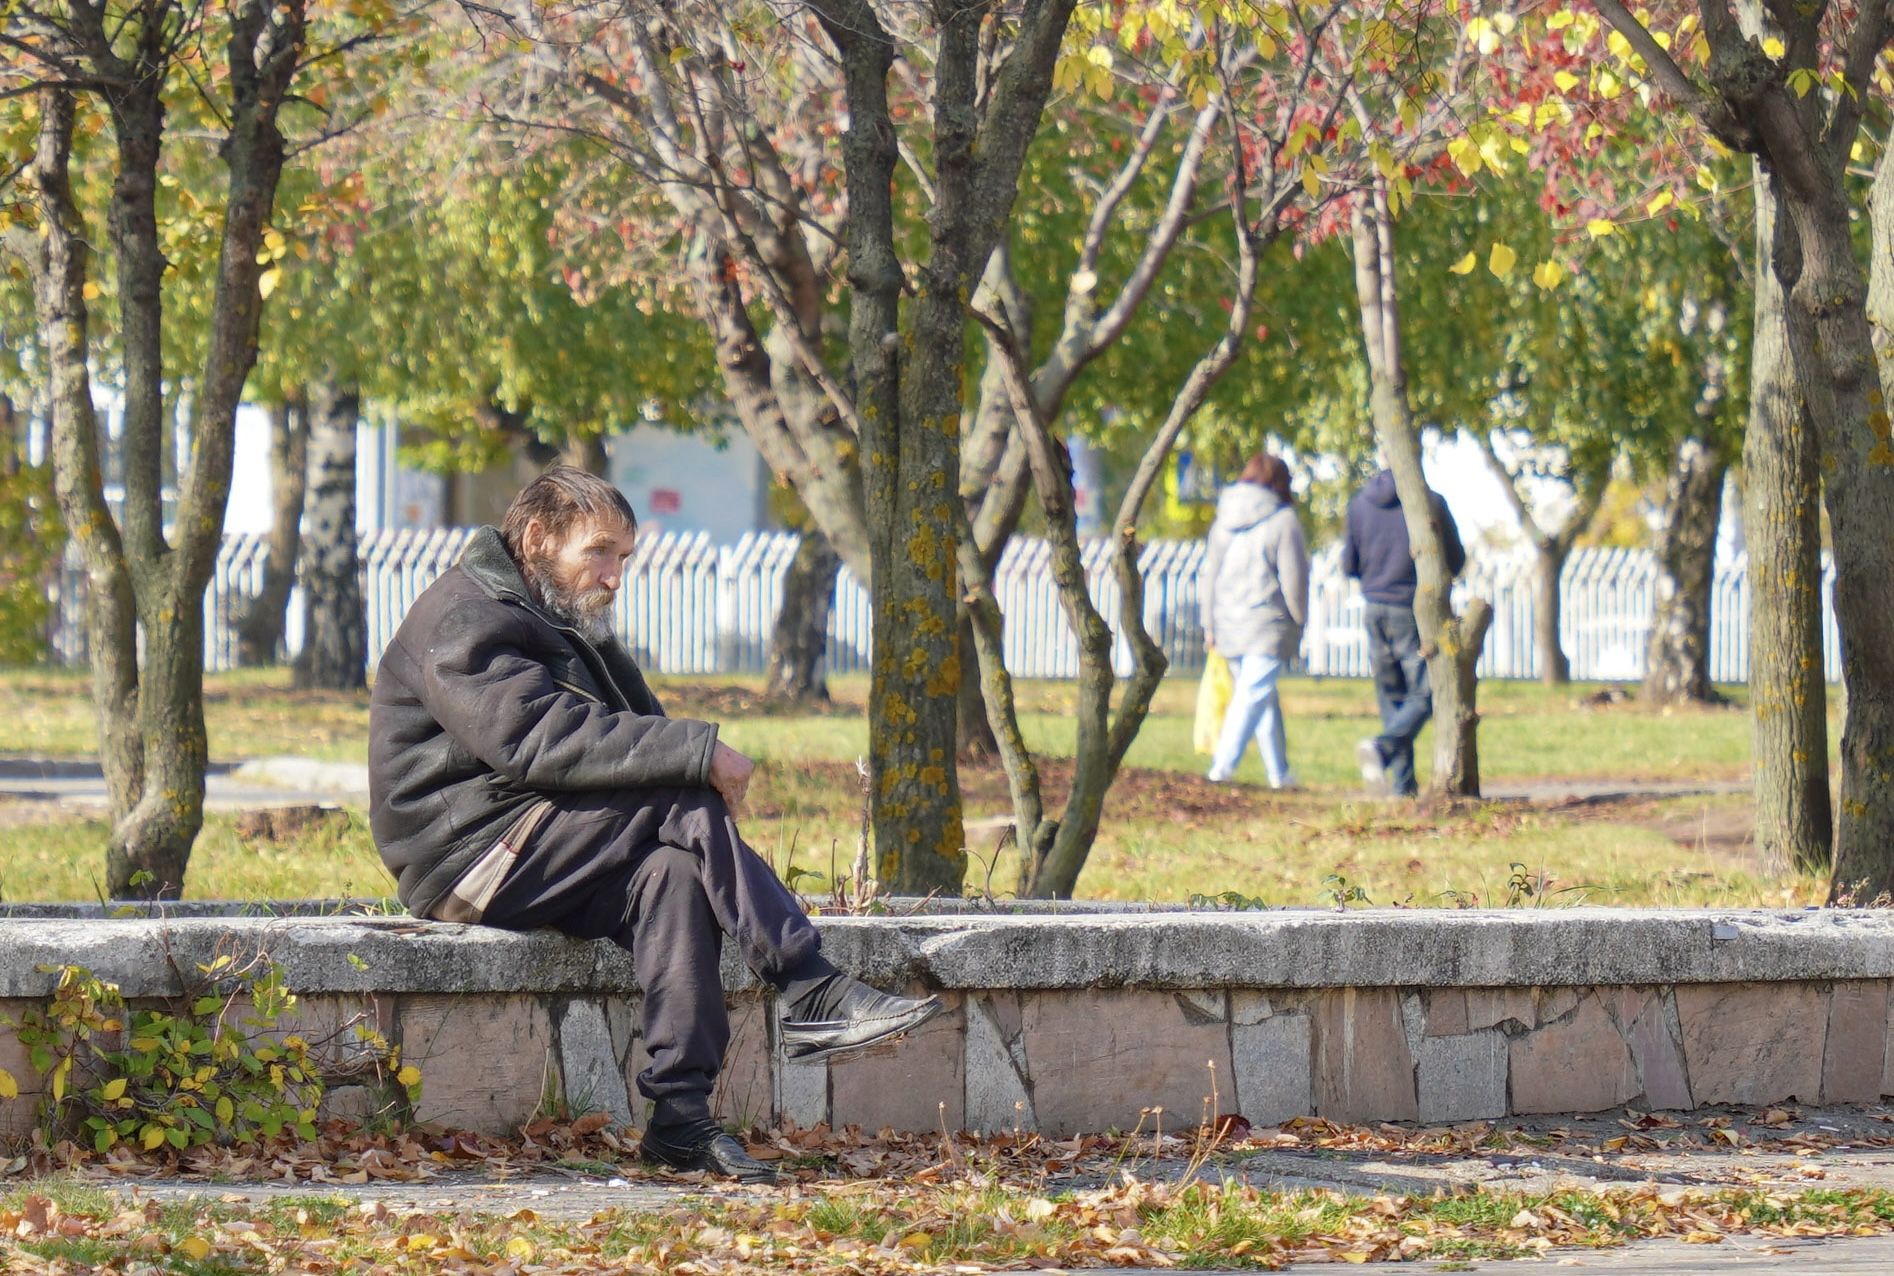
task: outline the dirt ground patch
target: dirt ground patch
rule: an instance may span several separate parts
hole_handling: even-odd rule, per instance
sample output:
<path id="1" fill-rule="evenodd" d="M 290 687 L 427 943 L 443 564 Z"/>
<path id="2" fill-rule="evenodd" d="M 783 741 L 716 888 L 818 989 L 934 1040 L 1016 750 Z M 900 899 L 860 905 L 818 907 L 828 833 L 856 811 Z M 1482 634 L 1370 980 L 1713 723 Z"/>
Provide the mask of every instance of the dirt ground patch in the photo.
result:
<path id="1" fill-rule="evenodd" d="M 715 722 L 742 717 L 849 717 L 861 715 L 865 709 L 861 702 L 840 698 L 825 702 L 771 701 L 755 688 L 738 685 L 693 684 L 665 687 L 660 695 L 670 716 L 699 718 Z"/>
<path id="2" fill-rule="evenodd" d="M 1191 827 L 1209 825 L 1222 818 L 1251 818 L 1264 811 L 1293 804 L 1299 795 L 1276 794 L 1253 786 L 1211 784 L 1197 776 L 1153 768 L 1123 768 L 1106 798 L 1105 819 L 1127 821 L 1161 818 Z M 970 819 L 1007 814 L 1012 811 L 1005 773 L 996 765 L 961 765 L 958 771 L 965 810 Z M 853 762 L 805 762 L 792 765 L 799 781 L 816 791 L 836 794 L 839 808 L 852 807 L 860 782 Z M 1039 761 L 1042 795 L 1051 811 L 1061 807 L 1069 794 L 1074 771 L 1072 760 L 1055 758 Z M 783 814 L 784 804 L 776 794 L 753 794 L 752 818 L 774 818 Z"/>
<path id="3" fill-rule="evenodd" d="M 1762 864 L 1754 843 L 1755 817 L 1753 802 L 1746 794 L 1712 794 L 1695 797 L 1660 798 L 1632 796 L 1536 803 L 1537 809 L 1576 821 L 1585 820 L 1647 828 L 1683 847 L 1763 871 L 1774 867 Z"/>

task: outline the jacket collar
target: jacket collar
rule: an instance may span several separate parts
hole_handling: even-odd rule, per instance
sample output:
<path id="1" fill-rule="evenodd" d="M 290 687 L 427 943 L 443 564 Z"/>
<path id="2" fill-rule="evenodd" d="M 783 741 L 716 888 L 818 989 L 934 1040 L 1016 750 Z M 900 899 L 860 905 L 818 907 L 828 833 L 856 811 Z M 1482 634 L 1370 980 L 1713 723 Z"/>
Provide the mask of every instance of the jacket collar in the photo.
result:
<path id="1" fill-rule="evenodd" d="M 519 567 L 514 560 L 497 528 L 483 525 L 477 529 L 463 551 L 459 564 L 484 591 L 497 598 L 503 597 L 513 599 L 532 605 L 532 597 Z"/>
<path id="2" fill-rule="evenodd" d="M 551 614 L 535 600 L 497 527 L 483 526 L 476 530 L 463 552 L 458 566 L 485 592 L 496 599 L 516 603 L 565 636 L 588 662 L 595 662 L 604 682 L 611 687 L 627 708 L 631 702 L 625 688 L 643 681 L 615 638 L 594 645 L 567 622 Z"/>
<path id="3" fill-rule="evenodd" d="M 459 565 L 480 588 L 494 598 L 518 603 L 551 626 L 576 638 L 580 636 L 570 623 L 557 617 L 540 605 L 527 585 L 522 572 L 505 543 L 498 529 L 491 526 L 482 526 L 476 530 L 463 552 Z"/>

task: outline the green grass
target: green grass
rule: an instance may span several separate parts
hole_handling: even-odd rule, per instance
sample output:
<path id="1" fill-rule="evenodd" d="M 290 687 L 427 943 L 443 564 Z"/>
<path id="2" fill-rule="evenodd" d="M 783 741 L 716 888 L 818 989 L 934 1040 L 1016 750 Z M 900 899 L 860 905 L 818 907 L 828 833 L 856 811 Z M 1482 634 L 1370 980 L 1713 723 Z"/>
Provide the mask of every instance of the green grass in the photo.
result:
<path id="1" fill-rule="evenodd" d="M 1821 899 L 1821 882 L 1766 871 L 1746 848 L 1746 800 L 1737 794 L 1565 809 L 1503 801 L 1434 811 L 1362 797 L 1353 767 L 1353 744 L 1375 727 L 1372 692 L 1364 681 L 1291 679 L 1283 687 L 1292 759 L 1308 791 L 1272 794 L 1252 749 L 1231 787 L 1201 782 L 1205 760 L 1190 750 L 1195 679 L 1166 681 L 1108 805 L 1106 820 L 1079 886 L 1083 897 L 1173 900 L 1230 893 L 1276 905 L 1326 904 L 1358 887 L 1373 904 L 1791 905 Z M 865 677 L 836 679 L 837 707 L 827 713 L 767 713 L 753 705 L 757 679 L 655 679 L 672 713 L 721 720 L 723 739 L 760 760 L 744 825 L 751 840 L 776 866 L 817 872 L 802 888 L 825 890 L 830 871 L 852 863 L 862 812 L 854 761 L 866 752 Z M 1496 682 L 1482 686 L 1481 768 L 1489 790 L 1556 779 L 1738 781 L 1748 767 L 1750 723 L 1741 708 L 1650 713 L 1633 705 L 1583 708 L 1591 688 Z M 189 895 L 243 899 L 388 894 L 393 886 L 375 854 L 361 812 L 273 841 L 239 836 L 232 818 L 212 814 L 193 854 Z M 212 757 L 222 760 L 283 753 L 359 762 L 366 756 L 366 696 L 293 692 L 284 671 L 248 671 L 209 678 L 206 710 Z M 0 801 L 0 897 L 10 900 L 94 899 L 103 865 L 104 823 Z M 8 750 L 21 754 L 83 758 L 94 749 L 88 679 L 82 672 L 0 669 L 0 713 L 14 723 Z M 1019 870 L 1012 851 L 994 853 L 999 821 L 1011 812 L 1002 776 L 991 767 L 961 774 L 970 834 L 969 888 L 1010 894 Z M 1072 750 L 1071 684 L 1029 681 L 1018 688 L 1028 741 L 1055 756 Z M 1063 789 L 1060 764 L 1048 768 L 1054 797 Z M 1432 734 L 1420 741 L 1424 777 Z"/>

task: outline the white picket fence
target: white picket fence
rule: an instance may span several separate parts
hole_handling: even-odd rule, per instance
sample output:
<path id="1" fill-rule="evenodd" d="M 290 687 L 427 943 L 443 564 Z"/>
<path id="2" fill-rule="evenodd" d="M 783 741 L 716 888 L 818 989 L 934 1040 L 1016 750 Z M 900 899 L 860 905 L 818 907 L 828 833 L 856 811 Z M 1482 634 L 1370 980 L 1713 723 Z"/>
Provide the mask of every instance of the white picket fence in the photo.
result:
<path id="1" fill-rule="evenodd" d="M 700 533 L 643 537 L 615 606 L 614 625 L 647 670 L 695 675 L 762 671 L 783 582 L 798 542 L 792 533 L 755 533 L 722 547 Z M 1654 565 L 1642 550 L 1583 550 L 1572 555 L 1561 581 L 1563 642 L 1576 679 L 1621 681 L 1641 678 L 1652 607 Z M 1016 537 L 1001 561 L 995 588 L 1005 619 L 1008 668 L 1019 677 L 1070 678 L 1078 671 L 1076 647 L 1049 570 L 1050 546 L 1042 540 Z M 461 556 L 470 528 L 375 532 L 361 542 L 362 574 L 371 665 L 381 654 L 415 597 Z M 1479 667 L 1482 678 L 1532 678 L 1539 673 L 1529 561 L 1508 558 L 1475 561 L 1456 588 L 1456 596 L 1484 595 L 1496 612 Z M 1159 541 L 1144 548 L 1144 622 L 1178 671 L 1196 670 L 1203 659 L 1196 584 L 1205 549 L 1201 542 Z M 1369 673 L 1360 595 L 1340 573 L 1333 548 L 1318 555 L 1312 567 L 1311 614 L 1305 642 L 1306 671 L 1314 675 L 1360 677 Z M 258 534 L 227 537 L 206 601 L 205 664 L 213 670 L 235 666 L 235 620 L 260 587 L 267 545 Z M 1746 565 L 1739 559 L 1716 572 L 1712 606 L 1711 675 L 1720 682 L 1748 680 Z M 827 667 L 832 673 L 866 669 L 870 646 L 870 607 L 865 590 L 845 568 L 838 579 L 830 621 Z M 84 663 L 83 573 L 69 553 L 55 624 L 55 657 L 72 664 Z M 1120 597 L 1103 540 L 1086 545 L 1085 560 L 1095 601 L 1115 630 Z M 1824 580 L 1825 664 L 1830 681 L 1840 677 L 1830 572 Z M 1130 648 L 1120 637 L 1115 658 L 1121 674 L 1131 670 Z M 299 601 L 292 599 L 290 649 L 300 642 Z"/>

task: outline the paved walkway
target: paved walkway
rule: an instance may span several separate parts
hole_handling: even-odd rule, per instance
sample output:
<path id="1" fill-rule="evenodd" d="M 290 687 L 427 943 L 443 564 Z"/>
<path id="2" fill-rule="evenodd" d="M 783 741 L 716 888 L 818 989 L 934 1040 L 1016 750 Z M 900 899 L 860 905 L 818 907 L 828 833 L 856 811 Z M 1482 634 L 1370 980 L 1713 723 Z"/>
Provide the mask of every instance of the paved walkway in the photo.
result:
<path id="1" fill-rule="evenodd" d="M 1274 1190 L 1330 1189 L 1354 1195 L 1452 1195 L 1474 1190 L 1538 1193 L 1652 1182 L 1679 1190 L 1733 1188 L 1797 1193 L 1819 1188 L 1876 1187 L 1894 1191 L 1894 1112 L 1886 1108 L 1802 1108 L 1786 1124 L 1752 1125 L 1749 1112 L 1731 1111 L 1726 1128 L 1737 1143 L 1714 1140 L 1695 1116 L 1683 1125 L 1647 1129 L 1625 1151 L 1590 1155 L 1585 1152 L 1629 1133 L 1619 1114 L 1589 1118 L 1510 1120 L 1498 1125 L 1558 1140 L 1558 1149 L 1516 1145 L 1442 1154 L 1310 1145 L 1238 1152 L 1197 1171 L 1205 1178 L 1223 1177 Z M 630 1173 L 623 1178 L 574 1170 L 536 1169 L 530 1173 L 454 1172 L 417 1182 L 216 1184 L 182 1179 L 123 1180 L 113 1186 L 165 1199 L 202 1198 L 232 1202 L 343 1196 L 357 1202 L 381 1201 L 394 1211 L 510 1213 L 528 1207 L 545 1217 L 583 1219 L 612 1208 L 640 1213 L 684 1207 L 708 1194 L 755 1197 L 763 1189 L 715 1187 Z M 1606 1250 L 1554 1250 L 1536 1263 L 1632 1276 L 1717 1276 L 1780 1272 L 1840 1276 L 1894 1273 L 1894 1236 L 1809 1241 L 1759 1236 L 1732 1236 L 1713 1246 L 1665 1240 Z M 1479 1260 L 1470 1266 L 1437 1261 L 1365 1265 L 1365 1269 L 1412 1272 L 1451 1270 L 1521 1271 L 1523 1261 Z M 1037 1190 L 1059 1192 L 1097 1186 L 1115 1173 L 1110 1162 L 1058 1177 Z M 1184 1159 L 1144 1160 L 1129 1168 L 1144 1178 L 1178 1178 L 1187 1171 Z M 802 1190 L 821 1191 L 820 1180 Z"/>
<path id="2" fill-rule="evenodd" d="M 207 778 L 207 805 L 215 809 L 254 809 L 294 805 L 367 805 L 368 772 L 364 764 L 316 761 L 292 756 L 257 758 L 238 764 L 214 764 Z M 1628 798 L 1664 798 L 1737 794 L 1751 791 L 1748 780 L 1637 781 L 1556 778 L 1488 785 L 1484 795 L 1491 800 L 1588 803 Z M 104 806 L 107 789 L 96 761 L 0 757 L 0 794 L 86 807 Z M 997 822 L 1010 822 L 1010 816 L 999 816 Z"/>
<path id="3" fill-rule="evenodd" d="M 256 759 L 237 764 L 212 764 L 207 775 L 206 807 L 219 810 L 243 810 L 306 805 L 367 806 L 368 778 L 366 765 L 285 757 Z M 105 807 L 108 798 L 102 773 L 96 761 L 28 758 L 0 758 L 0 795 L 89 809 Z"/>

